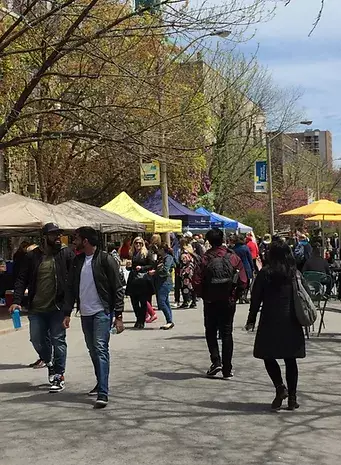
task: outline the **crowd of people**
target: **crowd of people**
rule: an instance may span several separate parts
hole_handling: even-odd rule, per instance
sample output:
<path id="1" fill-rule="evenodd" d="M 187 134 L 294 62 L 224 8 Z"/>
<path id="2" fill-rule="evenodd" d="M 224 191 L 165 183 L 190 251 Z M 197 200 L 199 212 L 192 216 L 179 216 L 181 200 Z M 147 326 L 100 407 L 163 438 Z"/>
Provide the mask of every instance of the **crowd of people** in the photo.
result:
<path id="1" fill-rule="evenodd" d="M 205 236 L 188 232 L 172 236 L 171 246 L 163 242 L 159 234 L 154 234 L 146 240 L 140 236 L 125 239 L 121 246 L 109 242 L 107 252 L 100 250 L 97 231 L 89 227 L 80 228 L 75 233 L 72 247 L 63 246 L 61 239 L 62 231 L 52 222 L 43 227 L 43 243 L 29 251 L 24 243 L 17 253 L 13 304 L 10 311 L 21 307 L 27 289 L 31 342 L 39 358 L 34 367 L 47 367 L 51 394 L 65 389 L 65 369 L 67 352 L 66 333 L 75 304 L 80 315 L 84 337 L 94 368 L 97 383 L 88 393 L 96 397 L 95 408 L 103 408 L 108 404 L 109 382 L 109 339 L 111 329 L 119 333 L 124 330 L 123 317 L 125 295 L 129 296 L 136 319 L 134 329 L 140 330 L 158 318 L 152 302 L 155 294 L 158 310 L 164 314 L 165 322 L 159 329 L 168 330 L 174 328 L 173 309 L 195 309 L 199 298 L 203 300 L 205 334 L 211 362 L 206 376 L 215 377 L 221 372 L 224 380 L 233 378 L 233 323 L 237 304 L 251 302 L 245 329 L 250 330 L 255 327 L 257 312 L 261 313 L 255 341 L 254 356 L 263 360 L 276 392 L 271 409 L 278 410 L 288 396 L 288 409 L 293 410 L 298 408 L 296 393 L 298 378 L 297 358 L 305 357 L 305 342 L 302 327 L 295 316 L 293 296 L 293 281 L 297 270 L 319 270 L 328 273 L 328 263 L 321 255 L 317 239 L 311 244 L 306 235 L 301 234 L 293 243 L 278 236 L 265 235 L 263 239 L 257 241 L 252 232 L 243 237 L 235 234 L 226 238 L 220 229 L 215 228 L 207 232 Z M 285 360 L 287 387 L 283 381 L 277 359 Z M 174 306 L 170 304 L 170 296 L 174 282 Z M 219 351 L 219 337 L 222 347 Z"/>

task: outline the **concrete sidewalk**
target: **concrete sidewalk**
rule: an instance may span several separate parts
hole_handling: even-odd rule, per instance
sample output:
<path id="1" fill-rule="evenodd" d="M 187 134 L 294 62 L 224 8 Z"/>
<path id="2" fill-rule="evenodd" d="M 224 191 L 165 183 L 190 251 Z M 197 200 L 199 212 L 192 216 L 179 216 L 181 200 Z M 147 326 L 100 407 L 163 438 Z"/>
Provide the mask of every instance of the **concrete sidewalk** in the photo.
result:
<path id="1" fill-rule="evenodd" d="M 133 315 L 126 313 L 127 329 L 122 335 L 114 335 L 111 340 L 111 401 L 107 408 L 100 411 L 92 409 L 92 401 L 84 394 L 94 386 L 94 377 L 90 360 L 86 351 L 78 318 L 73 318 L 68 337 L 69 351 L 65 392 L 53 395 L 47 394 L 46 369 L 34 370 L 25 367 L 36 358 L 28 339 L 27 330 L 0 336 L 0 400 L 1 404 L 0 435 L 0 465 L 44 464 L 87 465 L 145 465 L 214 465 L 284 464 L 289 465 L 339 465 L 341 461 L 341 386 L 340 367 L 341 345 L 341 315 L 326 314 L 327 328 L 320 338 L 312 338 L 307 344 L 308 357 L 300 362 L 299 400 L 302 408 L 295 412 L 282 411 L 276 414 L 268 412 L 273 396 L 273 389 L 261 362 L 252 357 L 253 335 L 241 330 L 246 320 L 247 306 L 238 306 L 235 327 L 235 379 L 230 381 L 205 379 L 204 374 L 210 364 L 203 332 L 202 310 L 175 310 L 175 329 L 166 332 L 158 330 L 163 317 L 143 331 L 132 331 Z"/>

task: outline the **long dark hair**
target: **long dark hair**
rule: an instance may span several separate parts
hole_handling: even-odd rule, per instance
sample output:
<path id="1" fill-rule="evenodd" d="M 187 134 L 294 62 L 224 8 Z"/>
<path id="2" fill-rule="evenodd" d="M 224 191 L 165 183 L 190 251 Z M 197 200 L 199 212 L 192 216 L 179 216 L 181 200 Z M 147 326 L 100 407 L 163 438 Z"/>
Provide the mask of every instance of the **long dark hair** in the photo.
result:
<path id="1" fill-rule="evenodd" d="M 266 266 L 266 270 L 268 277 L 268 279 L 276 286 L 281 284 L 290 282 L 295 275 L 296 271 L 296 265 L 294 257 L 290 248 L 285 242 L 281 241 L 276 241 L 271 244 L 269 251 L 268 260 L 269 264 Z"/>

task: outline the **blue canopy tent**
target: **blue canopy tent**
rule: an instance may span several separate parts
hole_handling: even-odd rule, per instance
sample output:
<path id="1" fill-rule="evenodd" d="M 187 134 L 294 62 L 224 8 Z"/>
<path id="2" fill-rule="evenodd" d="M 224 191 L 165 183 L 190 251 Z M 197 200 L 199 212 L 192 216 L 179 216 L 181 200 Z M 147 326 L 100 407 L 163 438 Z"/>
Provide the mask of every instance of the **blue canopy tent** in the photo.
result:
<path id="1" fill-rule="evenodd" d="M 172 219 L 177 219 L 182 220 L 183 226 L 187 229 L 210 229 L 210 215 L 206 213 L 198 213 L 188 208 L 170 197 L 168 197 L 169 209 L 169 217 Z M 162 191 L 158 190 L 144 202 L 143 207 L 150 211 L 159 215 L 162 215 L 162 197 L 161 192 Z"/>
<path id="2" fill-rule="evenodd" d="M 227 229 L 235 231 L 238 229 L 238 222 L 234 220 L 224 216 L 218 214 L 214 212 L 210 212 L 204 208 L 202 207 L 201 207 L 196 210 L 197 213 L 210 215 L 211 228 L 212 227 L 217 227 L 223 229 Z"/>
<path id="3" fill-rule="evenodd" d="M 238 222 L 238 231 L 241 233 L 245 234 L 253 231 L 253 228 L 242 223 Z"/>

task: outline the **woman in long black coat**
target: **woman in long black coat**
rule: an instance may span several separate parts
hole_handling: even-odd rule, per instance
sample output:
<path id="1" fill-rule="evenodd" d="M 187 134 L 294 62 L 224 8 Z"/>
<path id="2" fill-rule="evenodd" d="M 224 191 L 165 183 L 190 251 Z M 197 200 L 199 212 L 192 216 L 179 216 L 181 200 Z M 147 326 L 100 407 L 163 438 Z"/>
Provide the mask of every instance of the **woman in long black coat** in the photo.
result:
<path id="1" fill-rule="evenodd" d="M 303 330 L 295 315 L 293 296 L 293 287 L 292 283 L 296 273 L 296 267 L 294 258 L 288 245 L 282 242 L 273 242 L 269 251 L 269 264 L 262 269 L 257 276 L 252 290 L 250 310 L 246 326 L 247 330 L 251 329 L 255 324 L 258 311 L 261 310 L 260 318 L 254 346 L 254 356 L 264 360 L 265 367 L 276 389 L 276 396 L 272 404 L 272 409 L 277 410 L 281 407 L 283 400 L 288 397 L 288 409 L 293 410 L 299 407 L 296 398 L 296 391 L 298 379 L 298 369 L 296 359 L 305 357 L 305 342 Z M 286 367 L 286 374 L 287 388 L 283 382 L 280 367 L 276 359 L 284 359 Z"/>

